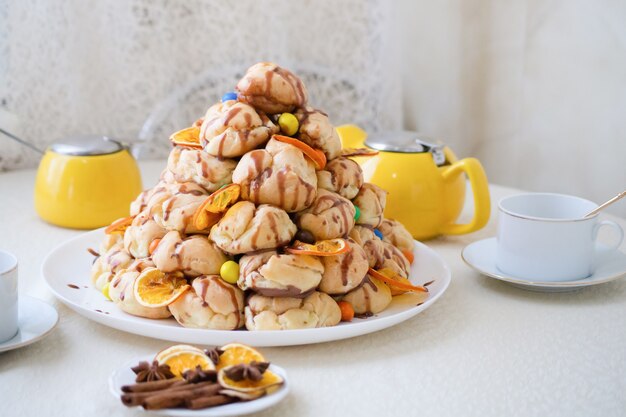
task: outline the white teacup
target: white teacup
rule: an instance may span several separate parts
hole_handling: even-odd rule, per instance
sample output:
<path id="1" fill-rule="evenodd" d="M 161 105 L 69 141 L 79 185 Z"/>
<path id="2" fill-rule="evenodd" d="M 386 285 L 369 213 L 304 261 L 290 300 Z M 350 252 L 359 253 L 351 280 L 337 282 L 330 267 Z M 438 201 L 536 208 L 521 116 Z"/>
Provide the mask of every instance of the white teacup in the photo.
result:
<path id="1" fill-rule="evenodd" d="M 614 222 L 606 220 L 598 222 L 598 214 L 584 219 L 585 214 L 596 208 L 597 204 L 578 197 L 558 194 L 542 193 L 516 195 L 502 199 L 499 203 L 499 215 L 497 243 L 496 266 L 503 272 L 515 277 L 537 281 L 568 281 L 586 278 L 592 274 L 594 258 L 598 250 L 595 242 L 599 229 L 603 226 L 611 227 L 618 233 L 618 240 L 609 248 L 614 250 L 621 244 L 624 234 L 622 228 Z"/>
<path id="2" fill-rule="evenodd" d="M 0 250 L 0 343 L 4 342 L 12 338 L 17 334 L 18 328 L 18 282 L 17 259 L 11 253 Z"/>

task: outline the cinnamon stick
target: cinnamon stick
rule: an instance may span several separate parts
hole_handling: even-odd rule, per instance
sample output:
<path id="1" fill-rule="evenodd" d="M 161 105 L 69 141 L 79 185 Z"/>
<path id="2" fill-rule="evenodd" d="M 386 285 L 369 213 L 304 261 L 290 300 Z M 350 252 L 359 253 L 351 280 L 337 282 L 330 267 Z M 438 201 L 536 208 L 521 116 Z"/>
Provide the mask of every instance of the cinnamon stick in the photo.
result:
<path id="1" fill-rule="evenodd" d="M 219 389 L 219 384 L 208 382 L 203 382 L 195 384 L 192 384 L 184 382 L 186 383 L 159 390 L 151 391 L 128 393 L 123 394 L 121 397 L 122 402 L 129 407 L 134 406 L 142 405 L 144 400 L 152 396 L 175 392 L 187 391 L 191 391 L 196 389 L 214 385 Z"/>
<path id="2" fill-rule="evenodd" d="M 121 391 L 128 393 L 134 393 L 141 392 L 154 391 L 162 389 L 188 383 L 184 380 L 180 379 L 165 379 L 167 380 L 162 380 L 146 382 L 136 383 L 138 384 L 128 385 L 122 386 Z"/>
<path id="3" fill-rule="evenodd" d="M 190 400 L 195 398 L 213 396 L 222 388 L 217 384 L 211 384 L 211 385 L 198 388 L 171 391 L 161 392 L 146 398 L 141 405 L 148 410 L 177 407 L 185 404 L 186 400 Z"/>
<path id="4" fill-rule="evenodd" d="M 186 408 L 191 409 L 201 409 L 229 403 L 235 401 L 235 399 L 231 397 L 224 395 L 218 394 L 218 395 L 198 397 L 185 400 Z"/>

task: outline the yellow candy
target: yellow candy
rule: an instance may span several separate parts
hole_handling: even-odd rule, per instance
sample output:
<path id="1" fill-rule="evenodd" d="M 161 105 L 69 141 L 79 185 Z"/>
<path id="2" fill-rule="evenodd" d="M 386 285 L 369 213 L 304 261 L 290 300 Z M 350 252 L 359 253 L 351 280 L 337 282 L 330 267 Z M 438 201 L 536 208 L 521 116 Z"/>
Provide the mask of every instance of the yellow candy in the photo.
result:
<path id="1" fill-rule="evenodd" d="M 292 136 L 298 132 L 299 127 L 299 123 L 297 119 L 293 114 L 289 113 L 283 113 L 279 116 L 278 123 L 282 132 L 287 135 Z"/>
<path id="2" fill-rule="evenodd" d="M 102 293 L 106 299 L 111 300 L 109 293 L 110 282 L 107 282 L 102 289 Z"/>
<path id="3" fill-rule="evenodd" d="M 232 284 L 236 284 L 239 276 L 239 266 L 237 262 L 231 261 L 227 261 L 221 266 L 220 271 L 220 275 L 223 280 L 227 282 Z"/>

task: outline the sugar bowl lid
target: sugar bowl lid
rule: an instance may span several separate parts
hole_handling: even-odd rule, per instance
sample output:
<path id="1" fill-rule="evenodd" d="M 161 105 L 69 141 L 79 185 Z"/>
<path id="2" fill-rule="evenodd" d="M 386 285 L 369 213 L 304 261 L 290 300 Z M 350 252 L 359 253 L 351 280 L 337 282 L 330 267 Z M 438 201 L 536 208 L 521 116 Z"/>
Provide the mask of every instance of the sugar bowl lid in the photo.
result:
<path id="1" fill-rule="evenodd" d="M 106 136 L 98 135 L 82 135 L 65 138 L 49 146 L 49 150 L 59 154 L 73 156 L 93 156 L 110 154 L 118 152 L 124 149 L 124 146 L 119 142 Z"/>
<path id="2" fill-rule="evenodd" d="M 442 144 L 437 144 L 435 139 L 421 133 L 412 131 L 385 131 L 371 134 L 365 141 L 365 145 L 376 150 L 388 152 L 407 153 L 431 153 L 437 165 L 442 165 L 445 161 L 445 157 Z"/>

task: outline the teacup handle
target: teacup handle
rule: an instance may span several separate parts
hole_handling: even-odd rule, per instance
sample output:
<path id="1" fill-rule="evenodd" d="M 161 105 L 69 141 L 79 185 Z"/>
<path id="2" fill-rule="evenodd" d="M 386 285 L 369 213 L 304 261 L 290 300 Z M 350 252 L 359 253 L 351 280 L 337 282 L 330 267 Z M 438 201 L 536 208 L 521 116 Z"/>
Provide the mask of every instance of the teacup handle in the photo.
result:
<path id="1" fill-rule="evenodd" d="M 612 221 L 608 220 L 604 220 L 594 225 L 593 232 L 592 236 L 594 241 L 596 240 L 599 231 L 601 227 L 606 226 L 611 227 L 617 234 L 618 238 L 616 242 L 607 248 L 609 250 L 614 250 L 618 248 L 621 244 L 623 240 L 624 236 L 624 232 L 622 228 L 616 223 Z"/>
<path id="2" fill-rule="evenodd" d="M 454 163 L 442 172 L 445 181 L 450 181 L 463 173 L 467 174 L 472 189 L 474 201 L 474 215 L 472 220 L 466 224 L 460 224 L 456 223 L 444 225 L 441 231 L 444 234 L 456 235 L 469 233 L 480 229 L 486 224 L 489 219 L 491 210 L 490 203 L 490 196 L 487 177 L 482 166 L 478 160 L 474 158 L 465 158 Z"/>

